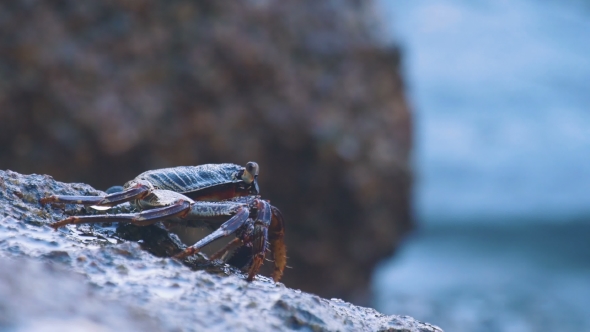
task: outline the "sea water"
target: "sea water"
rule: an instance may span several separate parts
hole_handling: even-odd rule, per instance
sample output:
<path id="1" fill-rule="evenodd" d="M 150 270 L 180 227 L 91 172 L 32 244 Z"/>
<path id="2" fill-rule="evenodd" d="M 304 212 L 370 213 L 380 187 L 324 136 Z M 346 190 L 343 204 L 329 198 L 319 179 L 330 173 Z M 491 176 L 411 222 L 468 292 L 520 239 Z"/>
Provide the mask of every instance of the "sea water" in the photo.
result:
<path id="1" fill-rule="evenodd" d="M 407 314 L 440 326 L 449 331 L 590 331 L 590 1 L 490 0 L 478 1 L 456 0 L 380 0 L 378 9 L 385 26 L 384 42 L 395 40 L 402 49 L 404 77 L 415 116 L 415 152 L 416 180 L 414 206 L 418 229 L 402 246 L 399 253 L 375 272 L 375 306 L 387 314 Z"/>

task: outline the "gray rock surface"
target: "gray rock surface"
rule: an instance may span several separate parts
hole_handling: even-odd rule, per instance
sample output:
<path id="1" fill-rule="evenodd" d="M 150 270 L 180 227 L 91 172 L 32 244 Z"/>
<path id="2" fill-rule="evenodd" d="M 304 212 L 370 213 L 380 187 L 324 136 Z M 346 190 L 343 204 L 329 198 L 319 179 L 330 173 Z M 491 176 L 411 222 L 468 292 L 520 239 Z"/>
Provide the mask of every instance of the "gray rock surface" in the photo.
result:
<path id="1" fill-rule="evenodd" d="M 157 226 L 152 226 L 152 232 L 141 232 L 139 242 L 123 240 L 130 232 L 128 228 L 117 228 L 113 225 L 95 226 L 68 226 L 56 232 L 46 225 L 67 215 L 87 213 L 83 208 L 71 205 L 60 207 L 40 206 L 38 199 L 51 193 L 89 195 L 102 193 L 85 184 L 66 184 L 55 181 L 49 176 L 35 175 L 23 175 L 10 171 L 0 171 L 0 329 L 11 331 L 72 331 L 82 329 L 89 331 L 133 330 L 154 331 L 222 331 L 287 331 L 291 330 L 316 331 L 442 331 L 438 328 L 406 316 L 387 316 L 369 308 L 359 307 L 337 299 L 330 300 L 289 288 L 260 275 L 254 282 L 248 283 L 240 272 L 228 266 L 219 264 L 198 264 L 198 259 L 187 266 L 167 257 L 176 250 L 177 240 Z M 170 248 L 159 252 L 148 245 L 159 241 Z M 154 234 L 159 238 L 156 242 L 150 236 Z"/>

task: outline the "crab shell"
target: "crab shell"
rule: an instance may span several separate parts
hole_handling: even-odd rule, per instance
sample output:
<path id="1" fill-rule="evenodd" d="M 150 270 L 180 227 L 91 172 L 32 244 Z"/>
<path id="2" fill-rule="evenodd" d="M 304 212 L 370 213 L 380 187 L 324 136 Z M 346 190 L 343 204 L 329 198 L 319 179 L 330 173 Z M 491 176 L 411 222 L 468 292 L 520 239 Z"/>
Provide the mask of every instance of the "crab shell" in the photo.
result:
<path id="1" fill-rule="evenodd" d="M 124 187 L 129 188 L 139 183 L 152 185 L 155 189 L 161 189 L 173 191 L 184 195 L 196 201 L 218 201 L 238 197 L 259 194 L 259 189 L 257 181 L 258 165 L 250 161 L 245 167 L 238 165 L 229 163 L 219 164 L 207 164 L 195 166 L 183 166 L 147 171 L 139 175 L 134 179 L 126 183 Z M 249 180 L 249 183 L 243 180 Z"/>

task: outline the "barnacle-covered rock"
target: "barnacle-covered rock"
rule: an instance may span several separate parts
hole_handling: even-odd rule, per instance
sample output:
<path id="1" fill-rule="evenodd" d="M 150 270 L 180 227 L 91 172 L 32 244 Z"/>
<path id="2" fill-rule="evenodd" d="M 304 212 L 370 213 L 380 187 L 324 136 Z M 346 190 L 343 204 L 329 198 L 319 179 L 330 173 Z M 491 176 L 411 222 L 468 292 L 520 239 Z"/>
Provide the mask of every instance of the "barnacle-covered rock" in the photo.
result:
<path id="1" fill-rule="evenodd" d="M 360 307 L 335 299 L 327 300 L 311 294 L 288 288 L 265 277 L 259 277 L 249 284 L 238 271 L 226 266 L 216 266 L 208 271 L 191 269 L 169 258 L 165 250 L 156 255 L 141 249 L 154 238 L 174 246 L 174 239 L 165 240 L 160 232 L 135 234 L 137 242 L 124 240 L 120 236 L 121 231 L 112 225 L 97 226 L 68 226 L 56 232 L 46 225 L 67 215 L 81 213 L 76 206 L 66 205 L 62 208 L 39 205 L 38 199 L 50 193 L 70 194 L 101 194 L 86 184 L 65 184 L 41 175 L 23 175 L 10 171 L 0 171 L 0 309 L 0 330 L 71 331 L 86 329 L 96 330 L 191 331 L 215 330 L 220 331 L 286 331 L 302 329 L 316 331 L 442 331 L 437 327 L 417 321 L 410 317 L 382 315 L 373 309 Z"/>

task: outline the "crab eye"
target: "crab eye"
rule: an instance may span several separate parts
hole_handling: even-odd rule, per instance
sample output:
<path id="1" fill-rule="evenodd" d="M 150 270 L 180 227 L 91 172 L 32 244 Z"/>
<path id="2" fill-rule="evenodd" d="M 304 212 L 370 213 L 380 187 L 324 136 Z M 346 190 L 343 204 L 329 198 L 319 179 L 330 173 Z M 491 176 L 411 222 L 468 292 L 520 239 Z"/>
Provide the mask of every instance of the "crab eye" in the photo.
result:
<path id="1" fill-rule="evenodd" d="M 248 162 L 246 165 L 246 169 L 251 173 L 254 175 L 258 175 L 259 169 L 259 167 L 257 163 L 255 162 Z"/>
<path id="2" fill-rule="evenodd" d="M 245 183 L 249 184 L 253 182 L 258 175 L 259 169 L 259 167 L 257 163 L 253 162 L 248 162 L 242 175 L 242 179 Z"/>

